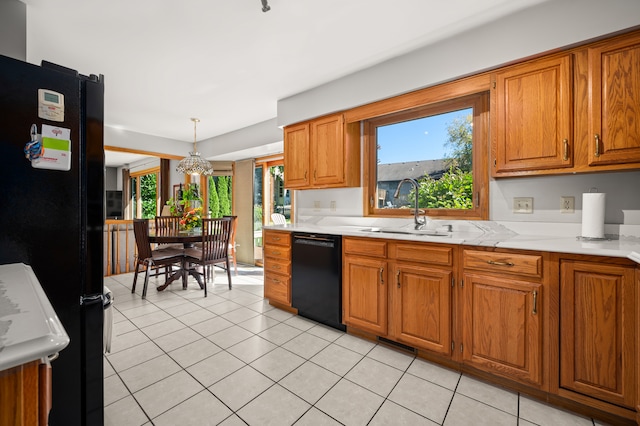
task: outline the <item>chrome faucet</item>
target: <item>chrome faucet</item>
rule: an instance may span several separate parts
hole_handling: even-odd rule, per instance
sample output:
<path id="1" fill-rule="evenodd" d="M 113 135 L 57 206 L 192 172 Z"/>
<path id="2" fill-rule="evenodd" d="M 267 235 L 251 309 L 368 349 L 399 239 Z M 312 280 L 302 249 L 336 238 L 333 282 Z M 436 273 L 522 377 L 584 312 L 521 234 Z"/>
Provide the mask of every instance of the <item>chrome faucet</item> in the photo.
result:
<path id="1" fill-rule="evenodd" d="M 422 228 L 426 223 L 426 218 L 420 218 L 419 215 L 418 203 L 419 199 L 419 186 L 418 182 L 414 179 L 410 178 L 405 178 L 399 183 L 397 188 L 394 194 L 394 199 L 398 199 L 400 189 L 403 183 L 407 182 L 411 183 L 414 187 L 415 193 L 414 217 L 415 225 L 415 229 L 418 230 Z"/>

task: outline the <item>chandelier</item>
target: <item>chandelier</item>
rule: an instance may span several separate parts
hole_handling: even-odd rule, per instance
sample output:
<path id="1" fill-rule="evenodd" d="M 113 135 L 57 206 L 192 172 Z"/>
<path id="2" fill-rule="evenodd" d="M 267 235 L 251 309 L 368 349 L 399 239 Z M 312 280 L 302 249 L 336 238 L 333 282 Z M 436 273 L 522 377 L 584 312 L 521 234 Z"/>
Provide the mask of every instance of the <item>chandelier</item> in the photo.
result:
<path id="1" fill-rule="evenodd" d="M 189 153 L 190 155 L 181 160 L 176 168 L 176 171 L 183 174 L 194 174 L 209 175 L 213 174 L 213 168 L 210 162 L 200 157 L 200 153 L 197 151 L 196 132 L 196 125 L 200 120 L 197 118 L 191 118 L 194 124 L 194 151 Z"/>

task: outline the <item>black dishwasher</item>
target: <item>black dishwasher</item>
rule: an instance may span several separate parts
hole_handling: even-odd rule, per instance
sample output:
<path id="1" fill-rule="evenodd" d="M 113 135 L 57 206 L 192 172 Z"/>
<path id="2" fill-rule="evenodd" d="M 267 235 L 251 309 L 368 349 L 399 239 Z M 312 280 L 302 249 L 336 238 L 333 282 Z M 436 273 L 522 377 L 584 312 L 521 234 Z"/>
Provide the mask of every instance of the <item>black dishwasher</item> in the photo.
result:
<path id="1" fill-rule="evenodd" d="M 324 234 L 292 233 L 292 255 L 291 294 L 292 306 L 297 309 L 300 315 L 343 331 L 347 328 L 342 323 L 342 261 L 341 236 Z"/>

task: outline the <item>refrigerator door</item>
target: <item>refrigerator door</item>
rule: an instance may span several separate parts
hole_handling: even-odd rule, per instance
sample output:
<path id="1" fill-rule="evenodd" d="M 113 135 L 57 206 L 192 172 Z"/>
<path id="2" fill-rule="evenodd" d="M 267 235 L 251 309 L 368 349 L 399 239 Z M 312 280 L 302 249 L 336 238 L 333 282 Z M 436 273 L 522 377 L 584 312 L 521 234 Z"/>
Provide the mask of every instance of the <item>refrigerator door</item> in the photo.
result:
<path id="1" fill-rule="evenodd" d="M 103 407 L 102 362 L 102 310 L 80 304 L 81 297 L 88 294 L 102 294 L 102 247 L 104 160 L 102 133 L 103 85 L 101 81 L 84 78 L 65 68 L 53 66 L 48 69 L 0 56 L 0 157 L 3 162 L 0 173 L 5 202 L 0 210 L 0 219 L 3 229 L 0 233 L 0 264 L 21 262 L 31 266 L 70 338 L 70 344 L 53 364 L 51 425 L 102 424 Z M 23 151 L 30 138 L 30 130 L 34 123 L 39 134 L 45 124 L 70 130 L 70 167 L 68 171 L 33 168 Z M 64 95 L 64 119 L 60 122 L 39 117 L 38 89 L 47 89 Z"/>

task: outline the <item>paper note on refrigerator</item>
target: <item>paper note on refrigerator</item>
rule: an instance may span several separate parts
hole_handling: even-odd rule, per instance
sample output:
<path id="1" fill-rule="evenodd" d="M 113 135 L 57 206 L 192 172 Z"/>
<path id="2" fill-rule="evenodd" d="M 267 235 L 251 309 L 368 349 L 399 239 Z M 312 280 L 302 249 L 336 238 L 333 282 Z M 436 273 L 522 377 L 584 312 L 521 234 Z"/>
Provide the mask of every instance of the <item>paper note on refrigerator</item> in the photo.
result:
<path id="1" fill-rule="evenodd" d="M 42 169 L 47 169 L 69 171 L 71 164 L 71 152 L 70 129 L 42 124 L 42 139 L 43 153 L 37 162 L 32 162 L 32 167 Z"/>

